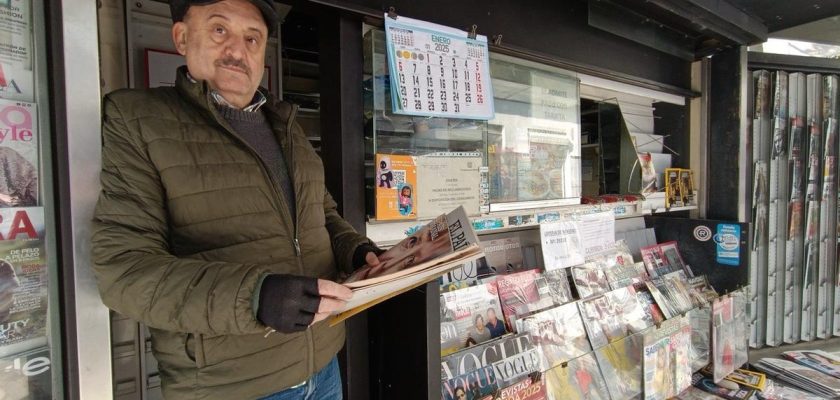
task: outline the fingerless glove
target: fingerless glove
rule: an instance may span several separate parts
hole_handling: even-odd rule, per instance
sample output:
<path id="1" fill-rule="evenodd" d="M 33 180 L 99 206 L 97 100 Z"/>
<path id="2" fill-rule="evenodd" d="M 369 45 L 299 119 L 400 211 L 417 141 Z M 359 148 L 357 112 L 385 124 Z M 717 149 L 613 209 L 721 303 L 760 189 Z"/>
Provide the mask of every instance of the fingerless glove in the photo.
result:
<path id="1" fill-rule="evenodd" d="M 317 280 L 314 278 L 290 275 L 272 274 L 264 279 L 260 290 L 257 317 L 263 324 L 283 333 L 289 333 L 303 331 L 311 324 L 318 310 L 321 298 L 319 294 Z"/>
<path id="2" fill-rule="evenodd" d="M 378 256 L 385 252 L 385 251 L 372 244 L 368 243 L 361 243 L 355 250 L 352 258 L 353 268 L 354 270 L 360 268 L 366 264 L 365 258 L 368 252 L 372 252 Z"/>

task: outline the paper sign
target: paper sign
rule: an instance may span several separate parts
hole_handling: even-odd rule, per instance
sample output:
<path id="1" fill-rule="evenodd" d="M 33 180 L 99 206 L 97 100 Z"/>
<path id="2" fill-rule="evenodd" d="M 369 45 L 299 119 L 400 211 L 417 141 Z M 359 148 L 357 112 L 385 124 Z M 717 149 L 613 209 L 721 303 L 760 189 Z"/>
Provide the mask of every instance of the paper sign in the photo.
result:
<path id="1" fill-rule="evenodd" d="M 391 79 L 391 93 L 393 112 L 397 114 L 488 120 L 494 117 L 493 93 L 491 87 L 487 36 L 479 35 L 474 39 L 470 39 L 467 32 L 418 20 L 402 17 L 392 18 L 385 14 L 385 25 L 388 63 Z"/>
<path id="2" fill-rule="evenodd" d="M 582 215 L 577 223 L 583 246 L 584 255 L 589 256 L 609 249 L 614 248 L 615 238 L 615 216 L 613 212 L 608 210 L 608 211 Z"/>
<path id="3" fill-rule="evenodd" d="M 480 153 L 470 152 L 442 152 L 428 155 L 415 157 L 417 168 L 417 184 L 418 218 L 430 218 L 448 212 L 462 205 L 468 215 L 479 215 L 481 174 L 479 170 L 482 164 L 482 159 Z"/>
<path id="4" fill-rule="evenodd" d="M 546 271 L 565 268 L 584 263 L 584 250 L 581 236 L 577 222 L 569 221 L 558 221 L 554 222 L 548 222 L 540 224 L 540 236 L 545 267 Z"/>

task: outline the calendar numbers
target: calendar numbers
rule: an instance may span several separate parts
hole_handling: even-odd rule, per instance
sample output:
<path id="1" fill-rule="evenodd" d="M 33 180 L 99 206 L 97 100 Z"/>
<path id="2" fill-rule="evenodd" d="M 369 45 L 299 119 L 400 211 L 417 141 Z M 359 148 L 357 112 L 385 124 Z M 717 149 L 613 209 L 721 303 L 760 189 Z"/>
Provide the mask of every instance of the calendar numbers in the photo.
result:
<path id="1" fill-rule="evenodd" d="M 395 113 L 486 119 L 492 118 L 492 98 L 487 100 L 489 83 L 483 82 L 489 71 L 486 37 L 481 40 L 470 39 L 450 33 L 410 24 L 425 24 L 421 22 L 401 23 L 392 19 L 386 19 L 386 31 L 388 43 L 388 59 L 392 74 L 397 75 L 395 81 L 392 77 L 392 94 Z"/>

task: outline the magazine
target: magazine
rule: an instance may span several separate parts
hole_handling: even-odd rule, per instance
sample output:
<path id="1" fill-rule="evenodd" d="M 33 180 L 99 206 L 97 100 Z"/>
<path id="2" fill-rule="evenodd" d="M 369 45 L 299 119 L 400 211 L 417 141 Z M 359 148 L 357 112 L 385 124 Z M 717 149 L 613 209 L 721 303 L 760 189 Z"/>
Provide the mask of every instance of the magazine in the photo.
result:
<path id="1" fill-rule="evenodd" d="M 634 264 L 624 265 L 618 265 L 605 271 L 609 285 L 611 289 L 616 289 L 628 286 L 629 285 L 637 285 L 643 282 L 647 276 L 640 274 L 635 263 Z"/>
<path id="2" fill-rule="evenodd" d="M 0 113 L 5 117 L 0 119 L 0 130 L 6 133 L 0 137 L 0 181 L 0 207 L 31 207 L 39 205 L 39 136 L 37 108 L 35 104 L 19 101 L 0 99 Z"/>
<path id="3" fill-rule="evenodd" d="M 604 295 L 588 298 L 578 302 L 581 315 L 583 319 L 590 342 L 593 348 L 601 347 L 606 345 L 610 342 L 620 339 L 626 335 L 621 318 L 617 311 Z"/>
<path id="4" fill-rule="evenodd" d="M 617 312 L 620 316 L 623 324 L 623 330 L 628 334 L 638 333 L 654 325 L 654 318 L 645 310 L 645 306 L 640 302 L 633 286 L 627 286 L 627 287 L 616 289 L 605 294 L 610 304 Z"/>
<path id="5" fill-rule="evenodd" d="M 524 267 L 523 261 L 524 259 L 519 236 L 505 238 L 486 241 L 480 243 L 485 255 L 490 270 L 498 274 L 510 273 L 522 270 Z"/>
<path id="6" fill-rule="evenodd" d="M 503 315 L 495 283 L 487 283 L 475 286 L 444 293 L 441 296 L 440 304 L 441 334 L 441 353 L 445 355 L 466 347 L 482 343 L 501 336 L 507 333 L 507 329 L 503 321 Z"/>
<path id="7" fill-rule="evenodd" d="M 701 373 L 696 373 L 692 375 L 692 385 L 716 396 L 730 400 L 747 400 L 752 399 L 755 393 L 755 390 L 748 388 L 742 388 L 736 384 L 732 388 L 721 386 L 714 383 L 715 381 Z M 726 383 L 720 383 L 723 385 Z"/>
<path id="8" fill-rule="evenodd" d="M 765 372 L 768 376 L 813 393 L 830 398 L 840 397 L 840 380 L 831 376 L 787 360 L 768 358 L 763 358 L 752 365 L 760 371 Z"/>
<path id="9" fill-rule="evenodd" d="M 580 265 L 571 267 L 571 275 L 579 296 L 582 299 L 607 292 L 610 287 L 604 270 L 596 264 L 591 262 Z"/>
<path id="10" fill-rule="evenodd" d="M 455 290 L 476 285 L 479 279 L 494 275 L 487 265 L 485 257 L 481 257 L 464 263 L 464 264 L 446 273 L 439 278 L 439 282 L 442 292 Z"/>
<path id="11" fill-rule="evenodd" d="M 683 392 L 676 396 L 675 399 L 684 400 L 721 400 L 722 398 L 698 388 L 699 387 L 691 386 Z"/>
<path id="12" fill-rule="evenodd" d="M 686 317 L 677 317 L 664 322 L 660 328 L 647 331 L 644 336 L 643 366 L 645 399 L 653 400 L 665 399 L 675 396 L 691 384 L 691 368 L 687 353 L 690 339 L 690 326 Z"/>
<path id="13" fill-rule="evenodd" d="M 540 276 L 538 270 L 529 270 L 511 274 L 499 276 L 496 281 L 505 319 L 508 327 L 512 329 L 514 319 L 519 315 L 541 308 L 539 305 L 541 300 L 537 282 Z"/>
<path id="14" fill-rule="evenodd" d="M 652 158 L 651 153 L 647 152 L 636 153 L 640 164 L 641 178 L 641 187 L 640 194 L 646 194 L 655 193 L 657 190 L 657 174 L 654 168 L 654 164 Z"/>
<path id="15" fill-rule="evenodd" d="M 341 283 L 353 290 L 353 296 L 339 313 L 331 319 L 331 324 L 336 324 L 372 306 L 413 288 L 434 280 L 466 262 L 480 258 L 483 254 L 477 244 L 478 240 L 463 207 L 459 207 L 448 214 L 440 216 L 391 248 L 379 255 L 380 265 L 376 267 L 364 266 L 353 273 Z"/>
<path id="16" fill-rule="evenodd" d="M 643 309 L 655 325 L 659 325 L 665 320 L 665 316 L 653 297 L 650 291 L 649 291 L 646 286 L 640 290 L 636 290 L 636 296 Z"/>
<path id="17" fill-rule="evenodd" d="M 591 349 L 582 320 L 579 313 L 577 304 L 571 303 L 535 313 L 527 317 L 517 320 L 518 332 L 525 333 L 531 338 L 531 342 L 541 350 L 543 357 L 543 367 L 551 368 L 590 351 Z"/>
<path id="18" fill-rule="evenodd" d="M 670 293 L 666 285 L 665 279 L 660 277 L 661 278 L 653 278 L 650 280 L 645 282 L 650 293 L 666 319 L 670 319 L 679 314 L 679 310 L 675 301 L 670 297 Z"/>
<path id="19" fill-rule="evenodd" d="M 767 384 L 761 393 L 761 400 L 825 400 L 825 397 L 814 395 L 792 387 L 784 385 L 780 382 L 769 380 L 767 380 Z"/>
<path id="20" fill-rule="evenodd" d="M 490 399 L 495 400 L 544 400 L 548 399 L 548 393 L 546 389 L 545 381 L 543 378 L 537 379 L 533 379 L 529 377 L 510 386 L 500 389 L 496 395 Z"/>
<path id="21" fill-rule="evenodd" d="M 441 378 L 444 383 L 473 371 L 487 367 L 492 368 L 495 383 L 500 387 L 505 387 L 515 384 L 532 373 L 542 371 L 541 356 L 537 348 L 532 344 L 531 339 L 528 335 L 521 334 L 517 335 L 507 335 L 501 338 L 462 350 L 441 358 Z"/>
<path id="22" fill-rule="evenodd" d="M 554 400 L 609 400 L 610 396 L 603 376 L 598 366 L 594 355 L 590 352 L 571 360 L 567 364 L 557 366 L 545 372 L 546 388 Z"/>
<path id="23" fill-rule="evenodd" d="M 46 342 L 46 336 L 49 282 L 48 282 L 44 242 L 42 238 L 32 239 L 0 240 L 0 357 L 25 351 L 34 348 L 33 343 L 37 342 L 41 345 Z"/>
<path id="24" fill-rule="evenodd" d="M 567 269 L 555 269 L 557 270 L 545 271 L 538 280 L 538 287 L 540 291 L 540 295 L 541 299 L 548 299 L 552 305 L 561 305 L 569 302 L 573 300 Z"/>
<path id="25" fill-rule="evenodd" d="M 690 310 L 687 314 L 691 328 L 691 337 L 689 351 L 689 358 L 692 363 L 692 373 L 708 365 L 711 360 L 711 341 L 710 337 L 711 315 L 712 311 L 710 306 Z"/>
<path id="26" fill-rule="evenodd" d="M 449 380 L 445 380 L 441 386 L 442 400 L 480 400 L 487 396 L 491 396 L 495 394 L 499 389 L 494 371 L 492 366 L 487 366 L 466 373 Z"/>
<path id="27" fill-rule="evenodd" d="M 643 334 L 635 334 L 595 350 L 596 359 L 605 379 L 608 391 L 613 399 L 629 399 L 642 395 L 642 355 L 644 344 Z"/>
<path id="28" fill-rule="evenodd" d="M 741 386 L 759 390 L 764 390 L 766 383 L 766 375 L 762 373 L 743 369 L 736 369 L 733 373 L 725 377 L 724 380 L 733 382 Z M 713 369 L 711 365 L 701 368 L 701 373 L 708 377 L 713 377 Z"/>
<path id="29" fill-rule="evenodd" d="M 781 353 L 783 357 L 798 364 L 808 367 L 836 378 L 840 378 L 840 358 L 830 353 L 820 350 L 803 350 L 801 351 L 789 351 Z"/>

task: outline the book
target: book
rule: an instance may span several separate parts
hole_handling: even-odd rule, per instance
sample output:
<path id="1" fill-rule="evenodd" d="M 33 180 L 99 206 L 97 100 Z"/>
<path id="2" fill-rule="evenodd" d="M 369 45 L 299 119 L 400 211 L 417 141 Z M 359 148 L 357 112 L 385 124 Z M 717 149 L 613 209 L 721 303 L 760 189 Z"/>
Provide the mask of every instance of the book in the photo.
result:
<path id="1" fill-rule="evenodd" d="M 517 315 L 529 312 L 540 308 L 540 294 L 537 283 L 540 276 L 538 270 L 527 270 L 516 273 L 498 276 L 496 283 L 506 322 L 508 327 L 514 327 L 513 322 Z"/>
<path id="2" fill-rule="evenodd" d="M 440 295 L 441 345 L 441 353 L 445 355 L 466 347 L 482 343 L 501 336 L 507 333 L 507 329 L 503 321 L 503 315 L 497 291 L 496 284 L 492 282 L 444 293 Z"/>
<path id="3" fill-rule="evenodd" d="M 609 400 L 610 396 L 605 380 L 599 368 L 594 354 L 590 352 L 571 360 L 566 364 L 554 367 L 545 372 L 546 386 L 548 392 L 557 400 Z"/>
<path id="4" fill-rule="evenodd" d="M 610 395 L 614 399 L 630 399 L 642 395 L 642 353 L 644 345 L 643 335 L 636 334 L 614 342 L 595 350 L 596 359 L 605 379 L 606 385 Z"/>
<path id="5" fill-rule="evenodd" d="M 543 364 L 545 368 L 551 368 L 578 356 L 591 351 L 591 347 L 576 303 L 569 303 L 564 305 L 548 309 L 517 320 L 517 331 L 529 335 L 532 343 L 539 348 L 543 356 Z"/>
<path id="6" fill-rule="evenodd" d="M 578 266 L 574 266 L 570 268 L 573 282 L 580 298 L 582 299 L 607 292 L 610 287 L 604 270 L 595 263 L 588 262 Z"/>
<path id="7" fill-rule="evenodd" d="M 447 391 L 446 383 L 464 375 L 483 368 L 492 368 L 493 382 L 501 388 L 512 385 L 526 378 L 531 374 L 542 371 L 541 356 L 528 335 L 520 334 L 514 335 L 510 334 L 500 338 L 450 354 L 441 358 L 441 375 L 443 390 Z M 454 387 L 448 387 L 454 392 Z"/>
<path id="8" fill-rule="evenodd" d="M 417 167 L 413 156 L 386 154 L 376 154 L 376 186 L 375 190 L 376 206 L 375 219 L 382 221 L 415 219 L 417 215 L 416 201 L 417 183 Z"/>
<path id="9" fill-rule="evenodd" d="M 484 256 L 479 248 L 477 236 L 462 206 L 449 213 L 439 216 L 394 246 L 378 256 L 380 264 L 374 267 L 366 265 L 357 270 L 341 283 L 353 290 L 353 296 L 337 314 L 331 318 L 330 323 L 334 325 L 370 307 L 435 279 L 467 262 Z"/>
<path id="10" fill-rule="evenodd" d="M 39 137 L 37 105 L 32 103 L 4 99 L 0 99 L 0 132 L 0 189 L 0 207 L 30 207 L 37 206 L 40 200 L 39 189 Z"/>

